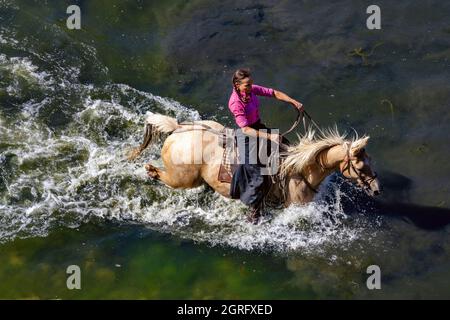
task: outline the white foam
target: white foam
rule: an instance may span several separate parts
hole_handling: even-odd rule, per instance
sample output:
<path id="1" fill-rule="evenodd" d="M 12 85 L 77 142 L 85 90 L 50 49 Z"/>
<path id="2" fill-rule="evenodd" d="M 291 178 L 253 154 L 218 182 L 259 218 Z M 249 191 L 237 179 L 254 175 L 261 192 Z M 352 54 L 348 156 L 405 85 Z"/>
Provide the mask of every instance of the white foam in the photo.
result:
<path id="1" fill-rule="evenodd" d="M 38 67 L 33 64 L 29 58 L 25 57 L 14 57 L 8 58 L 5 54 L 0 54 L 0 66 L 5 69 L 12 73 L 15 77 L 21 77 L 32 83 L 36 83 L 43 86 L 50 86 L 54 81 L 48 73 L 44 71 L 38 71 Z"/>

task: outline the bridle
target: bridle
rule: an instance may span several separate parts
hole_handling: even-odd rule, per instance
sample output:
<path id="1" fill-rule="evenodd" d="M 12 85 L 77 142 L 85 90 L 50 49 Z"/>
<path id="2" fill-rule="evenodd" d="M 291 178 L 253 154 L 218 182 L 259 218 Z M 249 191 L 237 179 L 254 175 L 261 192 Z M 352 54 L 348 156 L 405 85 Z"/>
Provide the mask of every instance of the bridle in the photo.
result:
<path id="1" fill-rule="evenodd" d="M 370 191 L 370 184 L 377 178 L 377 174 L 374 170 L 374 175 L 369 177 L 365 179 L 362 175 L 361 170 L 359 170 L 354 166 L 352 161 L 358 159 L 358 157 L 351 156 L 350 153 L 350 145 L 347 143 L 346 157 L 345 155 L 343 162 L 344 160 L 346 163 L 345 167 L 341 170 L 341 173 L 344 173 L 346 170 L 351 177 L 351 173 L 350 168 L 354 171 L 366 190 L 369 189 Z M 364 148 L 359 152 L 364 154 L 365 150 L 365 149 Z"/>

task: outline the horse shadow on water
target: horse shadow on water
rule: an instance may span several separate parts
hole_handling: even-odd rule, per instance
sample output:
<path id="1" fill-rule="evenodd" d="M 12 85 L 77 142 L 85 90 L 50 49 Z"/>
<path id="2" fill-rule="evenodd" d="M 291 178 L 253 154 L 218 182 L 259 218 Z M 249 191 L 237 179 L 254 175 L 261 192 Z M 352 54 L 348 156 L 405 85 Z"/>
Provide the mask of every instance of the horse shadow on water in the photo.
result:
<path id="1" fill-rule="evenodd" d="M 365 214 L 368 218 L 383 216 L 392 219 L 400 219 L 417 227 L 424 230 L 439 230 L 444 228 L 450 224 L 450 209 L 446 208 L 427 206 L 423 206 L 409 203 L 409 192 L 412 187 L 412 180 L 405 176 L 389 171 L 384 171 L 379 173 L 379 179 L 383 190 L 381 198 L 374 198 L 370 197 L 363 191 L 357 188 L 342 178 L 340 174 L 334 174 L 330 179 L 331 184 L 338 184 L 341 191 L 348 196 L 340 198 L 343 211 L 349 216 Z M 328 195 L 324 197 L 327 200 Z"/>

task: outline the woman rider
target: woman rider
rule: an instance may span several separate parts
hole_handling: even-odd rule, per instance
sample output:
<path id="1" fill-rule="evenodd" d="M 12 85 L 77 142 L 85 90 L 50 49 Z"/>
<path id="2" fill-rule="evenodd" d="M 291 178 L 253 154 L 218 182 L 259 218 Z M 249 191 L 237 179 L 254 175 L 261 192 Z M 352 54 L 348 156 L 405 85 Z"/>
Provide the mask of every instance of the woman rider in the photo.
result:
<path id="1" fill-rule="evenodd" d="M 279 143 L 280 136 L 278 134 L 270 133 L 270 129 L 261 122 L 259 114 L 259 101 L 257 96 L 275 97 L 277 99 L 291 104 L 301 111 L 303 111 L 303 105 L 282 92 L 274 89 L 260 86 L 254 84 L 249 69 L 238 69 L 234 74 L 232 78 L 233 90 L 230 97 L 228 106 L 235 118 L 236 123 L 240 129 L 236 131 L 238 141 L 239 155 L 239 164 L 233 175 L 231 183 L 230 194 L 233 199 L 239 199 L 244 203 L 250 207 L 248 218 L 250 222 L 257 223 L 261 215 L 263 198 L 269 186 L 268 176 L 261 174 L 261 164 L 259 161 L 255 164 L 249 164 L 249 155 L 253 152 L 259 150 L 259 145 L 256 148 L 249 146 L 249 136 L 256 138 L 261 137 Z M 287 143 L 284 137 L 282 142 Z M 267 129 L 263 131 L 258 131 L 261 129 Z M 260 139 L 253 139 L 257 141 Z"/>

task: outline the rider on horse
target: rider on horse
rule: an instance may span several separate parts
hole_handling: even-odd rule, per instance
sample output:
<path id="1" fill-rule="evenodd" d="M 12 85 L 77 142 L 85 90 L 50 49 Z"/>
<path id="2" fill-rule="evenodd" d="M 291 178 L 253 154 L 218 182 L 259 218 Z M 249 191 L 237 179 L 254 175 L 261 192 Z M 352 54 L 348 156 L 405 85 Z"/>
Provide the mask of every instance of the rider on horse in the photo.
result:
<path id="1" fill-rule="evenodd" d="M 229 101 L 229 108 L 232 113 L 239 128 L 236 133 L 238 141 L 239 155 L 239 164 L 232 177 L 230 192 L 231 198 L 238 199 L 250 207 L 248 218 L 251 222 L 256 223 L 261 215 L 263 198 L 267 191 L 269 186 L 268 175 L 261 175 L 261 162 L 249 163 L 250 153 L 259 151 L 259 147 L 253 149 L 249 144 L 249 136 L 255 138 L 260 137 L 264 139 L 270 140 L 278 144 L 280 141 L 280 135 L 274 133 L 270 133 L 270 129 L 262 123 L 259 114 L 259 101 L 257 96 L 275 97 L 277 99 L 291 104 L 301 111 L 303 111 L 303 104 L 280 91 L 253 84 L 249 69 L 238 69 L 234 74 L 232 78 L 233 89 Z M 280 142 L 290 144 L 284 136 Z"/>

